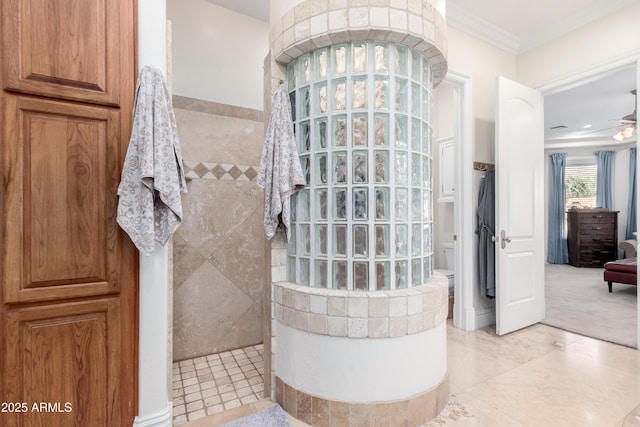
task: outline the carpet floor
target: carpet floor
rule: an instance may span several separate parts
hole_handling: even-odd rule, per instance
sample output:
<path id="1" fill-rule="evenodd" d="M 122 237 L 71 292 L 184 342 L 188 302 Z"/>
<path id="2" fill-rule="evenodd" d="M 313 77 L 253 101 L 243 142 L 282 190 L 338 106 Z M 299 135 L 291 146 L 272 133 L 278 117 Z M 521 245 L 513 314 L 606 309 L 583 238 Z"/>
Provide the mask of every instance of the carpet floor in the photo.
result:
<path id="1" fill-rule="evenodd" d="M 613 292 L 609 294 L 607 283 L 603 279 L 603 269 L 597 268 L 578 268 L 568 265 L 546 264 L 545 269 L 545 287 L 546 317 L 542 323 L 587 336 L 631 347 L 637 347 L 637 286 L 613 283 Z"/>

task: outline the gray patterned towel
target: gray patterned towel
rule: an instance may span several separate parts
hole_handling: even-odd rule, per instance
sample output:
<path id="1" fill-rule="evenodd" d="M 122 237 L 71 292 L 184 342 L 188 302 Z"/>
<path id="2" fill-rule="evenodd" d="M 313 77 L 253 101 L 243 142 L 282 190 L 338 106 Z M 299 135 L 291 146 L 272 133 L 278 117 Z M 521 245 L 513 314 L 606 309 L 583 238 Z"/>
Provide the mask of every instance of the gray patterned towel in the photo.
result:
<path id="1" fill-rule="evenodd" d="M 164 245 L 182 221 L 182 208 L 180 196 L 187 191 L 175 118 L 170 96 L 166 87 L 161 71 L 153 67 L 145 66 L 140 73 L 137 84 L 133 118 L 132 132 L 123 168 L 121 180 L 118 190 L 119 199 L 117 213 L 117 222 L 129 236 L 141 253 L 148 255 L 152 253 L 156 243 Z"/>

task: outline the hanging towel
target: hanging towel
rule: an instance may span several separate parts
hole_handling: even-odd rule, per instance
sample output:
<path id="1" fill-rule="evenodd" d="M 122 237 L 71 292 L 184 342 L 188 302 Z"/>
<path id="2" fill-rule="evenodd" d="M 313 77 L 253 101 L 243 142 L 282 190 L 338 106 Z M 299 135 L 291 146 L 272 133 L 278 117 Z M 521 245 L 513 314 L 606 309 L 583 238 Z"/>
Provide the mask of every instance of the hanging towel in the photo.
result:
<path id="1" fill-rule="evenodd" d="M 267 239 L 271 239 L 274 235 L 279 224 L 283 225 L 285 232 L 289 229 L 289 197 L 304 187 L 305 181 L 298 154 L 293 127 L 290 102 L 284 84 L 281 84 L 274 94 L 272 100 L 272 109 L 264 142 L 257 183 L 261 187 L 265 189 L 264 227 Z"/>
<path id="2" fill-rule="evenodd" d="M 119 199 L 117 213 L 117 222 L 130 237 L 141 253 L 148 255 L 152 253 L 156 243 L 164 245 L 182 221 L 182 208 L 180 196 L 187 192 L 180 147 L 171 99 L 164 81 L 161 71 L 153 67 L 145 66 L 139 74 L 135 98 L 132 132 L 123 168 L 121 180 L 118 190 Z"/>
<path id="3" fill-rule="evenodd" d="M 480 186 L 477 213 L 477 226 L 476 233 L 479 237 L 478 248 L 479 283 L 481 291 L 489 298 L 495 298 L 495 245 L 494 241 L 495 231 L 495 170 L 491 169 L 486 171 Z"/>

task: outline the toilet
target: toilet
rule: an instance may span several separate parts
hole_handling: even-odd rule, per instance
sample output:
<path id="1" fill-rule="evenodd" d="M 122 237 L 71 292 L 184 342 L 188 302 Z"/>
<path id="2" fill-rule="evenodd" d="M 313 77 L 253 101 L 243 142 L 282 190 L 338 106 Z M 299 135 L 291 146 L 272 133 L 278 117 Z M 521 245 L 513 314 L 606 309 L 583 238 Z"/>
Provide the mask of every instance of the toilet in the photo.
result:
<path id="1" fill-rule="evenodd" d="M 445 268 L 443 269 L 439 269 L 438 271 L 446 276 L 449 282 L 449 295 L 452 296 L 454 295 L 454 287 L 455 279 L 454 275 L 455 271 L 455 249 L 454 242 L 443 242 L 441 245 L 443 254 L 444 252 Z"/>

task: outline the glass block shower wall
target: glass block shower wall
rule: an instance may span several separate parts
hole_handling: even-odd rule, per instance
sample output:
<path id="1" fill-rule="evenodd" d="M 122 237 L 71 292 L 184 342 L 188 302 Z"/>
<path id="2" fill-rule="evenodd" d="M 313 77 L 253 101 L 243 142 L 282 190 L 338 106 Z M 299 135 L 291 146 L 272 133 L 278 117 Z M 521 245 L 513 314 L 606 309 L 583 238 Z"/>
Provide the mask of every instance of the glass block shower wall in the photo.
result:
<path id="1" fill-rule="evenodd" d="M 306 177 L 306 187 L 291 199 L 291 222 L 288 252 L 288 280 L 297 284 L 327 288 L 370 291 L 405 288 L 429 283 L 433 269 L 432 232 L 432 160 L 430 119 L 432 76 L 430 65 L 421 55 L 404 46 L 385 42 L 362 41 L 336 45 L 301 56 L 287 67 L 287 80 L 301 164 Z"/>

